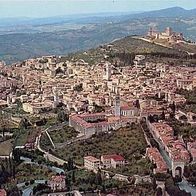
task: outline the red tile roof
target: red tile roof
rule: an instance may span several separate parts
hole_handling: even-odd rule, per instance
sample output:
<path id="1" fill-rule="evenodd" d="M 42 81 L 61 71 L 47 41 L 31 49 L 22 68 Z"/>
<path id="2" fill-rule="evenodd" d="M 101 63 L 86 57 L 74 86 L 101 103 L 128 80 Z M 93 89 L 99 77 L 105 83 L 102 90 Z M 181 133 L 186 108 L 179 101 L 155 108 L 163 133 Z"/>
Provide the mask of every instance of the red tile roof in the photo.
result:
<path id="1" fill-rule="evenodd" d="M 56 183 L 60 183 L 65 181 L 65 176 L 63 175 L 59 175 L 61 176 L 53 176 L 51 177 L 51 181 Z"/>
<path id="2" fill-rule="evenodd" d="M 115 161 L 124 161 L 125 160 L 121 155 L 117 155 L 113 154 L 115 155 L 104 155 L 102 156 L 104 160 L 105 159 L 113 159 Z"/>
<path id="3" fill-rule="evenodd" d="M 6 196 L 7 194 L 5 190 L 4 189 L 0 189 L 0 196 Z"/>
<path id="4" fill-rule="evenodd" d="M 84 157 L 84 159 L 92 162 L 96 162 L 100 161 L 100 160 L 92 156 L 88 156 Z"/>

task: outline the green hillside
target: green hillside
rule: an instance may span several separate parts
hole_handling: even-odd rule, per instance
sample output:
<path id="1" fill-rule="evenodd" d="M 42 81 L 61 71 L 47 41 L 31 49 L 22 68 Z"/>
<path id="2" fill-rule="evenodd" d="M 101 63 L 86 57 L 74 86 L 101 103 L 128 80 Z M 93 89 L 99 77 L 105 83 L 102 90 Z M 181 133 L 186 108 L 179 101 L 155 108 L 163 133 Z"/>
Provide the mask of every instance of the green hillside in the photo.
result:
<path id="1" fill-rule="evenodd" d="M 96 48 L 88 50 L 85 52 L 81 52 L 73 53 L 67 56 L 68 61 L 69 60 L 77 60 L 82 59 L 89 63 L 91 65 L 102 62 L 105 58 L 107 56 L 107 60 L 114 64 L 118 61 L 117 66 L 125 66 L 133 64 L 133 60 L 136 54 L 141 54 L 145 55 L 148 59 L 148 61 L 156 62 L 160 62 L 174 64 L 178 65 L 183 63 L 188 65 L 192 65 L 196 63 L 196 56 L 190 57 L 189 56 L 185 50 L 179 50 L 179 48 L 173 48 L 173 49 L 165 47 L 152 43 L 142 40 L 136 37 L 129 36 L 115 41 L 109 44 L 102 45 Z M 196 54 L 196 50 L 193 46 L 192 49 Z M 112 46 L 109 50 L 107 47 L 111 45 Z M 186 46 L 186 50 L 187 48 L 189 46 Z"/>

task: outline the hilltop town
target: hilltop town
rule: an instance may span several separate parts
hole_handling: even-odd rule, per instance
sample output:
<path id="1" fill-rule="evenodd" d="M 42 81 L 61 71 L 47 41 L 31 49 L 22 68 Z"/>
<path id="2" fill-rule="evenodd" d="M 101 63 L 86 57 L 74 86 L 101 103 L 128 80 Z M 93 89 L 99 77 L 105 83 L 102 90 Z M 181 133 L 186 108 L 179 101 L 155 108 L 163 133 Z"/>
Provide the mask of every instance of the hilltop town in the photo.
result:
<path id="1" fill-rule="evenodd" d="M 0 179 L 0 195 L 4 195 L 8 192 L 26 191 L 30 194 L 50 195 L 59 194 L 84 195 L 90 193 L 102 195 L 185 195 L 196 194 L 195 184 L 196 160 L 196 77 L 195 54 L 191 54 L 144 41 L 146 48 L 141 46 L 143 51 L 139 53 L 140 47 L 134 50 L 138 53 L 129 52 L 130 47 L 128 43 L 134 40 L 141 43 L 141 39 L 128 37 L 126 51 L 123 40 L 101 46 L 95 50 L 83 52 L 68 56 L 44 56 L 27 60 L 7 66 L 1 61 L 0 66 L 0 155 L 1 163 L 0 172 L 6 175 Z M 182 34 L 172 33 L 171 28 L 167 28 L 165 33 L 156 33 L 151 29 L 147 35 L 153 39 L 166 39 L 172 41 L 183 40 Z"/>

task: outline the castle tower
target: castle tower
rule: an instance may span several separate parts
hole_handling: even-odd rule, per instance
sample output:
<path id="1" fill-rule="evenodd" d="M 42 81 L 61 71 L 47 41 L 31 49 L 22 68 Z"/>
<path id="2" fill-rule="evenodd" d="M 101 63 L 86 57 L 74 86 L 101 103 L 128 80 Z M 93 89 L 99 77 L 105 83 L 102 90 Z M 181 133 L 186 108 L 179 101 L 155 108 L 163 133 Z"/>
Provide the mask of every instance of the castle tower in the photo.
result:
<path id="1" fill-rule="evenodd" d="M 153 37 L 153 29 L 154 28 L 150 27 L 147 35 L 151 37 L 152 35 Z"/>
<path id="2" fill-rule="evenodd" d="M 167 27 L 165 33 L 168 35 L 166 36 L 171 36 L 172 34 L 172 28 L 171 27 Z"/>
<path id="3" fill-rule="evenodd" d="M 106 65 L 106 80 L 110 80 L 111 76 L 111 66 L 108 62 Z"/>

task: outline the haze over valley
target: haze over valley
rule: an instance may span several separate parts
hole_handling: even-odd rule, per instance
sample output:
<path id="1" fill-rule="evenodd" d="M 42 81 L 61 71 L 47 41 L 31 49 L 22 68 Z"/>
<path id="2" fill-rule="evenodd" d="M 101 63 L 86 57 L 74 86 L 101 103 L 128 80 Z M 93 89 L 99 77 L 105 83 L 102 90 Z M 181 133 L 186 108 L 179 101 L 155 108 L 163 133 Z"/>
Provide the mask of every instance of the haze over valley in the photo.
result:
<path id="1" fill-rule="evenodd" d="M 0 58 L 8 64 L 34 57 L 45 55 L 63 55 L 74 52 L 80 51 L 99 46 L 101 44 L 110 42 L 118 38 L 121 38 L 130 35 L 145 35 L 151 26 L 159 30 L 164 30 L 167 26 L 171 26 L 176 31 L 183 32 L 186 39 L 194 41 L 196 40 L 196 9 L 188 10 L 178 7 L 171 8 L 155 11 L 137 13 L 133 12 L 113 13 L 85 14 L 79 14 L 66 16 L 42 18 L 3 18 L 0 22 Z"/>

